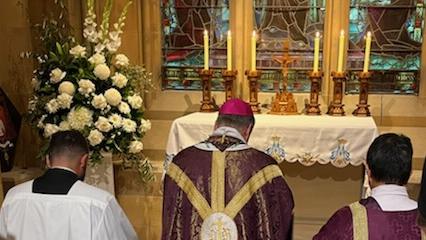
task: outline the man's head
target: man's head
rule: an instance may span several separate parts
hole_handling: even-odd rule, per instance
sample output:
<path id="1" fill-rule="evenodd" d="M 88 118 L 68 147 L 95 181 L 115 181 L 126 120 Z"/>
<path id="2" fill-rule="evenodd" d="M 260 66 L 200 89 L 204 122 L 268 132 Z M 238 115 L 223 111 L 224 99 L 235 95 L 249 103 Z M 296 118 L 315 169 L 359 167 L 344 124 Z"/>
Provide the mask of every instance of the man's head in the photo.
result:
<path id="1" fill-rule="evenodd" d="M 368 171 L 372 187 L 383 184 L 389 184 L 406 185 L 411 173 L 413 148 L 410 139 L 405 136 L 392 133 L 388 133 L 378 136 L 373 142 L 369 148 L 367 155 L 367 159 Z"/>
<path id="2" fill-rule="evenodd" d="M 249 138 L 255 122 L 254 118 L 253 113 L 249 104 L 239 99 L 232 99 L 225 102 L 220 108 L 218 117 L 215 124 L 215 129 L 222 127 L 230 127 L 235 129 L 239 131 L 240 133 L 245 139 L 247 141 Z"/>
<path id="3" fill-rule="evenodd" d="M 89 149 L 87 142 L 83 135 L 79 132 L 74 130 L 67 131 L 58 132 L 52 135 L 49 146 L 48 151 L 47 159 L 46 160 L 48 167 L 64 167 L 72 169 L 80 178 L 84 178 L 85 171 L 88 159 Z"/>

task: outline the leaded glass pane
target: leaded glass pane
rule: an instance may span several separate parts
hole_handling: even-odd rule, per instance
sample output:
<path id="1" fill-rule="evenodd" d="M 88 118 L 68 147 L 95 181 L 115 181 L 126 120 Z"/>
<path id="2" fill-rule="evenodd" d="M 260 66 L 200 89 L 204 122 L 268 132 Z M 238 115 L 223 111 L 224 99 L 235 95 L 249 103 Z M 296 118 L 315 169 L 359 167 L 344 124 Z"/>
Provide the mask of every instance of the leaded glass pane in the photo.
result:
<path id="1" fill-rule="evenodd" d="M 209 31 L 210 51 L 210 67 L 214 70 L 214 75 L 212 85 L 212 90 L 223 90 L 221 82 L 220 69 L 226 67 L 226 34 L 229 28 L 229 0 L 161 0 L 162 21 L 163 33 L 162 39 L 163 49 L 163 89 L 178 89 L 197 90 L 201 89 L 200 77 L 198 75 L 197 70 L 203 67 L 203 32 L 205 28 Z"/>
<path id="2" fill-rule="evenodd" d="M 424 0 L 351 0 L 349 36 L 350 44 L 349 43 L 348 68 L 351 75 L 346 88 L 346 92 L 351 93 L 357 93 L 359 87 L 356 75 L 361 71 L 363 66 L 365 42 L 364 37 L 368 31 L 372 31 L 372 44 L 370 70 L 374 73 L 370 83 L 370 92 L 377 93 L 393 93 L 414 94 L 418 92 L 419 75 L 421 54 L 421 48 L 423 37 L 424 11 Z"/>
<path id="3" fill-rule="evenodd" d="M 283 56 L 284 52 L 284 41 L 289 41 L 289 56 L 295 59 L 289 66 L 288 83 L 288 90 L 292 92 L 310 92 L 310 82 L 308 78 L 307 73 L 312 70 L 313 64 L 313 50 L 315 33 L 318 31 L 322 36 L 325 14 L 325 4 L 326 0 L 254 0 L 255 23 L 256 29 L 259 35 L 259 42 L 257 48 L 257 68 L 262 70 L 262 75 L 260 83 L 260 89 L 265 92 L 274 91 L 274 81 L 282 79 L 281 64 L 274 60 L 274 57 Z M 322 47 L 320 53 L 320 60 L 322 59 Z"/>

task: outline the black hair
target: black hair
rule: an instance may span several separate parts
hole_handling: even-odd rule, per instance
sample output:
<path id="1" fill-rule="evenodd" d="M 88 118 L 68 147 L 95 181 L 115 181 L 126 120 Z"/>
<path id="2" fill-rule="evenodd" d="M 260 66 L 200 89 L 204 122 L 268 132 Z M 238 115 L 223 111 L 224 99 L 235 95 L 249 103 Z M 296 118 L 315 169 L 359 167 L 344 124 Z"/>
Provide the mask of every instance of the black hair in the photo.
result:
<path id="1" fill-rule="evenodd" d="M 216 126 L 218 127 L 225 126 L 234 128 L 240 131 L 241 132 L 248 128 L 251 125 L 253 127 L 255 123 L 255 121 L 254 116 L 243 116 L 233 115 L 223 114 L 219 114 L 219 115 L 216 121 Z"/>
<path id="2" fill-rule="evenodd" d="M 394 133 L 387 133 L 376 138 L 368 149 L 367 158 L 367 163 L 373 178 L 377 181 L 387 184 L 394 184 L 403 185 L 407 184 L 412 168 L 412 160 L 413 150 L 411 142 L 409 138 L 403 135 L 398 135 Z"/>
<path id="3" fill-rule="evenodd" d="M 54 134 L 52 136 L 49 144 L 48 153 L 50 160 L 54 161 L 56 157 L 63 156 L 67 157 L 68 159 L 73 160 L 80 157 L 85 154 L 89 154 L 89 147 L 85 138 L 79 131 L 73 130 L 66 131 L 61 131 Z"/>

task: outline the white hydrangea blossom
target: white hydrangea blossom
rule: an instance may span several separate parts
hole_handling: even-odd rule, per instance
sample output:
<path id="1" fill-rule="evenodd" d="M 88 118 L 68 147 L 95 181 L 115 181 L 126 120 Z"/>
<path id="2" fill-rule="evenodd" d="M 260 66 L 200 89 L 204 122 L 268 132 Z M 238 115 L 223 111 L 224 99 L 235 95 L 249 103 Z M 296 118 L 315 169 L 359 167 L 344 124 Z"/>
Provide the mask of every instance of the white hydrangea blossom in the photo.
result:
<path id="1" fill-rule="evenodd" d="M 115 56 L 115 60 L 114 64 L 117 68 L 126 67 L 129 65 L 129 60 L 127 56 L 123 54 L 118 54 Z"/>
<path id="2" fill-rule="evenodd" d="M 73 97 L 67 94 L 68 93 L 62 93 L 64 94 L 60 94 L 57 98 L 57 101 L 59 108 L 63 109 L 67 109 L 71 108 L 71 105 L 73 101 Z"/>
<path id="3" fill-rule="evenodd" d="M 100 64 L 104 64 L 106 61 L 105 57 L 104 55 L 97 52 L 98 53 L 96 53 L 89 58 L 88 60 L 92 65 L 96 66 Z"/>
<path id="4" fill-rule="evenodd" d="M 133 153 L 135 154 L 141 152 L 143 149 L 143 143 L 139 141 L 132 141 L 129 146 L 129 153 Z"/>
<path id="5" fill-rule="evenodd" d="M 100 95 L 95 95 L 93 98 L 91 103 L 94 108 L 99 109 L 104 109 L 106 108 L 108 104 L 107 105 L 107 100 L 104 96 L 103 94 L 98 94 Z"/>
<path id="6" fill-rule="evenodd" d="M 135 121 L 134 121 L 130 119 L 127 118 L 123 119 L 122 123 L 122 127 L 125 132 L 132 133 L 136 131 L 136 129 L 137 125 Z"/>
<path id="7" fill-rule="evenodd" d="M 133 109 L 138 109 L 142 107 L 143 100 L 142 99 L 140 96 L 135 94 L 136 95 L 129 96 L 127 99 L 129 103 Z"/>
<path id="8" fill-rule="evenodd" d="M 77 58 L 84 57 L 86 56 L 86 48 L 81 46 L 82 45 L 76 45 L 76 46 L 70 49 L 69 52 L 72 55 Z"/>
<path id="9" fill-rule="evenodd" d="M 46 107 L 45 107 L 48 112 L 48 113 L 52 114 L 56 113 L 59 109 L 59 105 L 57 101 L 57 99 L 51 99 L 46 105 Z"/>
<path id="10" fill-rule="evenodd" d="M 117 88 L 122 88 L 126 86 L 128 81 L 127 77 L 120 73 L 116 72 L 114 75 L 114 76 L 111 77 L 113 85 L 114 86 L 119 87 Z"/>
<path id="11" fill-rule="evenodd" d="M 99 144 L 103 141 L 104 137 L 102 133 L 99 131 L 95 129 L 96 130 L 91 130 L 88 137 L 87 138 L 89 142 L 90 145 L 95 146 Z"/>
<path id="12" fill-rule="evenodd" d="M 83 107 L 79 107 L 81 108 L 74 108 L 68 113 L 67 118 L 70 125 L 71 129 L 79 130 L 83 130 L 86 126 L 91 126 L 93 123 L 93 112 L 88 109 L 89 108 Z"/>
<path id="13" fill-rule="evenodd" d="M 85 79 L 80 79 L 78 82 L 79 87 L 78 90 L 81 94 L 86 95 L 90 94 L 91 93 L 95 92 L 96 88 L 92 81 Z"/>
<path id="14" fill-rule="evenodd" d="M 56 68 L 52 70 L 49 75 L 50 77 L 50 78 L 51 83 L 58 83 L 63 79 L 65 78 L 66 74 L 67 73 L 63 71 L 59 68 Z"/>

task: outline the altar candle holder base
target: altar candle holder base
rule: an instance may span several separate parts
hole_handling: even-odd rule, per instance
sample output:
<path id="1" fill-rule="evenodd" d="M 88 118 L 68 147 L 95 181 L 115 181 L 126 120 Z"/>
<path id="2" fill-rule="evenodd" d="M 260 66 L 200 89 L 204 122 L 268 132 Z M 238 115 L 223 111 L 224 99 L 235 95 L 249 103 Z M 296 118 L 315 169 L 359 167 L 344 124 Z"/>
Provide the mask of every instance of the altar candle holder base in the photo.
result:
<path id="1" fill-rule="evenodd" d="M 321 80 L 323 75 L 323 73 L 319 71 L 315 72 L 311 72 L 309 75 L 311 82 L 310 101 L 308 105 L 307 104 L 306 113 L 308 115 L 321 115 L 321 112 L 319 107 L 320 105 L 318 102 L 320 88 L 321 84 Z"/>
<path id="2" fill-rule="evenodd" d="M 237 70 L 224 70 L 222 73 L 223 81 L 225 89 L 225 101 L 227 101 L 233 98 L 234 98 L 234 90 L 233 92 L 234 82 L 238 73 Z"/>
<path id="3" fill-rule="evenodd" d="M 200 108 L 200 112 L 214 112 L 215 108 L 211 98 L 211 80 L 213 73 L 213 71 L 209 69 L 203 69 L 199 71 L 199 72 L 202 82 L 202 99 Z"/>
<path id="4" fill-rule="evenodd" d="M 344 104 L 342 104 L 343 96 L 343 83 L 346 79 L 346 73 L 344 72 L 332 72 L 332 77 L 334 82 L 333 99 L 328 109 L 327 115 L 328 114 L 334 116 L 344 116 L 345 114 L 344 107 L 343 109 Z"/>
<path id="5" fill-rule="evenodd" d="M 257 70 L 246 70 L 245 73 L 249 81 L 250 97 L 250 101 L 249 103 L 253 112 L 256 113 L 260 113 L 260 109 L 258 99 L 258 81 L 261 75 L 261 71 Z"/>
<path id="6" fill-rule="evenodd" d="M 355 116 L 363 117 L 370 116 L 371 116 L 368 103 L 368 94 L 369 80 L 371 77 L 371 73 L 369 72 L 360 72 L 359 77 L 360 86 L 359 93 L 359 104 L 357 104 L 357 108 L 351 113 Z"/>

